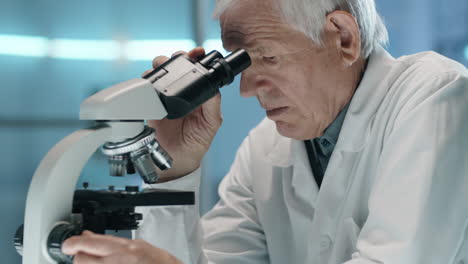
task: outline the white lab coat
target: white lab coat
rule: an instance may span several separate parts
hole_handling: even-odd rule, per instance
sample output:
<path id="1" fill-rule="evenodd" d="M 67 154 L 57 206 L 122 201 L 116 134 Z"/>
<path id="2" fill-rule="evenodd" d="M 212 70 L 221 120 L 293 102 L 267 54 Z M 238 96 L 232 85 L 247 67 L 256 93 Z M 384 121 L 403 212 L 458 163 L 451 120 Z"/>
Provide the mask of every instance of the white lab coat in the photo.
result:
<path id="1" fill-rule="evenodd" d="M 371 57 L 364 77 L 351 102 L 336 146 L 328 166 L 320 192 L 314 180 L 303 142 L 279 136 L 272 121 L 265 120 L 252 130 L 242 144 L 230 171 L 219 186 L 221 201 L 200 220 L 197 207 L 142 208 L 144 222 L 135 235 L 171 252 L 187 263 L 240 264 L 244 263 L 301 264 L 344 263 L 348 264 L 387 263 L 468 263 L 468 72 L 463 66 L 431 52 L 395 59 L 379 47 Z M 187 177 L 153 187 L 198 190 L 200 174 L 200 169 Z"/>

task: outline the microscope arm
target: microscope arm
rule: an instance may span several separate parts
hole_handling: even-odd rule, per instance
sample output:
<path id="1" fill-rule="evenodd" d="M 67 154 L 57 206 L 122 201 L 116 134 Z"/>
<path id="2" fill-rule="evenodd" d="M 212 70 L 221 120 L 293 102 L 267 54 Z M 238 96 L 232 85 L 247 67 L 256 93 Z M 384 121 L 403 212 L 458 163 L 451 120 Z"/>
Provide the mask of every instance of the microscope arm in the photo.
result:
<path id="1" fill-rule="evenodd" d="M 48 264 L 57 263 L 49 255 L 47 241 L 51 232 L 58 224 L 70 221 L 70 216 L 72 212 L 73 198 L 76 185 L 82 170 L 94 152 L 101 146 L 107 142 L 119 142 L 131 138 L 142 133 L 145 128 L 144 119 L 163 119 L 167 113 L 151 83 L 145 79 L 133 79 L 128 81 L 115 85 L 92 96 L 83 102 L 80 108 L 80 120 L 102 120 L 98 126 L 77 131 L 63 139 L 51 149 L 41 162 L 33 176 L 27 196 L 23 234 L 22 244 L 19 248 L 22 252 L 24 264 Z"/>
<path id="2" fill-rule="evenodd" d="M 126 138 L 142 132 L 145 125 L 141 122 L 116 122 L 99 125 L 88 129 L 80 130 L 66 137 L 51 149 L 40 164 L 33 177 L 28 193 L 26 205 L 24 230 L 23 263 L 32 264 L 38 264 L 55 263 L 47 252 L 47 240 L 50 232 L 56 224 L 65 221 L 69 221 L 72 210 L 73 196 L 76 184 L 83 168 L 93 153 L 110 138 Z"/>

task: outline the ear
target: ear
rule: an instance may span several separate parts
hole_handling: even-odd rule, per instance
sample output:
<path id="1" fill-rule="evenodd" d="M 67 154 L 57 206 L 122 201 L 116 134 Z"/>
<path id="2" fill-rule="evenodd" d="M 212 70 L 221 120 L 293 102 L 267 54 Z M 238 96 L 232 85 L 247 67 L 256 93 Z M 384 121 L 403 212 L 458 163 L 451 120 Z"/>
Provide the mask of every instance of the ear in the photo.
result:
<path id="1" fill-rule="evenodd" d="M 361 55 L 361 39 L 359 27 L 356 20 L 354 16 L 347 12 L 343 11 L 335 11 L 327 14 L 326 21 L 325 30 L 329 32 L 333 32 L 332 37 L 337 49 L 339 50 L 344 65 L 349 66 L 353 65 L 357 61 Z"/>

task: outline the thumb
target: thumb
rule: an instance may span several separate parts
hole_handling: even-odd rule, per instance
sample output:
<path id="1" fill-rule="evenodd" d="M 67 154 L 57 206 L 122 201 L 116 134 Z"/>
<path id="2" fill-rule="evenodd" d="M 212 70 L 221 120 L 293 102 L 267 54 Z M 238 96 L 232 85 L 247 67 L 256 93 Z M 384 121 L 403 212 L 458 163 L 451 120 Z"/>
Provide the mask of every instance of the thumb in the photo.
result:
<path id="1" fill-rule="evenodd" d="M 202 105 L 202 110 L 204 118 L 210 123 L 214 121 L 214 125 L 219 126 L 221 125 L 223 119 L 221 111 L 221 94 L 218 92 L 216 95 L 207 101 Z"/>

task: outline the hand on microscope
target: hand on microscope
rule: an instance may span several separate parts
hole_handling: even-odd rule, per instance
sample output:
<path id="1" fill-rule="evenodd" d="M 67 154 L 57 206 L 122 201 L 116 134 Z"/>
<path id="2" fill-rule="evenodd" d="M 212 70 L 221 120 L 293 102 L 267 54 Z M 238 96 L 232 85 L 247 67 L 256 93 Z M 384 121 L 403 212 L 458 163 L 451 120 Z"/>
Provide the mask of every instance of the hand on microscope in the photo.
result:
<path id="1" fill-rule="evenodd" d="M 161 182 L 173 180 L 188 174 L 194 171 L 199 167 L 201 162 L 222 122 L 221 110 L 220 105 L 222 99 L 219 93 L 185 117 L 173 120 L 165 119 L 148 121 L 148 125 L 152 127 L 156 130 L 156 136 L 159 142 L 166 151 L 170 154 L 173 159 L 173 166 L 170 170 L 162 171 L 158 170 L 158 174 Z M 205 56 L 205 51 L 201 46 L 188 52 L 175 52 L 172 56 L 182 53 L 186 54 L 193 59 L 196 60 L 201 57 Z M 163 56 L 158 56 L 153 61 L 153 67 L 156 68 L 170 58 Z"/>
<path id="2" fill-rule="evenodd" d="M 68 255 L 74 255 L 74 264 L 104 264 L 108 263 L 117 264 L 182 264 L 182 262 L 164 250 L 157 248 L 142 240 L 131 240 L 117 237 L 95 234 L 86 230 L 81 236 L 76 236 L 72 237 L 65 242 L 62 247 L 62 251 Z"/>

